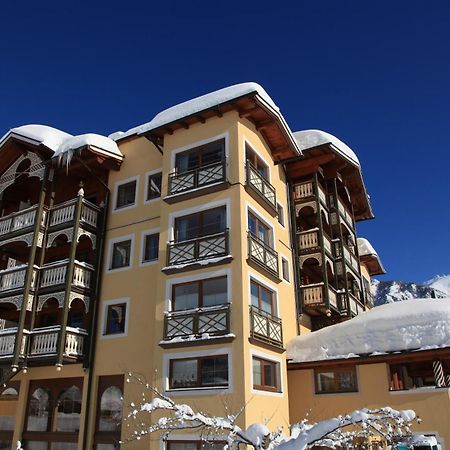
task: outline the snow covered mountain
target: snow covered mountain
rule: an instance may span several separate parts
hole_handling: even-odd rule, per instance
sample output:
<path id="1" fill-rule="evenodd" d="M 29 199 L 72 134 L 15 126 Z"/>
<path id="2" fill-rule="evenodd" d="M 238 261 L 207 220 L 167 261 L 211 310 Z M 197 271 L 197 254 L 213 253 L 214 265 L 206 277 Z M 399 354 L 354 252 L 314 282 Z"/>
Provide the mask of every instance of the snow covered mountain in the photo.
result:
<path id="1" fill-rule="evenodd" d="M 430 280 L 422 284 L 410 282 L 392 281 L 385 281 L 373 280 L 372 285 L 372 290 L 374 297 L 374 303 L 376 307 L 383 304 L 418 298 L 428 298 L 435 297 L 440 298 L 450 296 L 450 275 L 444 276 L 437 276 Z"/>

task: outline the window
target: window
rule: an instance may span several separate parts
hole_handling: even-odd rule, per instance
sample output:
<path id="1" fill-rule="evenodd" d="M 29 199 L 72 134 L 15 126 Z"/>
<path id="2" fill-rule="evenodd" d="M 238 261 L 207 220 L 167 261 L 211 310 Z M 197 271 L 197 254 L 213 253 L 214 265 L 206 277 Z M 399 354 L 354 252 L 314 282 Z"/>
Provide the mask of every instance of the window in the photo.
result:
<path id="1" fill-rule="evenodd" d="M 278 221 L 280 224 L 280 225 L 284 227 L 285 225 L 284 210 L 283 206 L 279 203 L 277 203 L 277 207 Z"/>
<path id="2" fill-rule="evenodd" d="M 121 303 L 119 304 L 115 304 L 107 305 L 106 314 L 106 325 L 104 334 L 106 335 L 121 334 L 125 333 L 126 327 L 126 315 L 127 303 Z"/>
<path id="3" fill-rule="evenodd" d="M 275 308 L 274 293 L 270 290 L 253 280 L 250 281 L 251 304 L 255 307 L 271 315 L 275 315 L 276 311 Z"/>
<path id="4" fill-rule="evenodd" d="M 222 441 L 212 441 L 211 436 L 207 436 L 208 441 L 167 441 L 167 450 L 223 450 L 226 443 Z"/>
<path id="5" fill-rule="evenodd" d="M 282 275 L 284 280 L 288 282 L 290 282 L 289 263 L 287 259 L 283 257 L 281 258 L 282 266 Z"/>
<path id="6" fill-rule="evenodd" d="M 146 191 L 146 201 L 154 200 L 161 197 L 162 179 L 162 172 L 153 173 L 149 174 L 147 178 Z"/>
<path id="7" fill-rule="evenodd" d="M 148 262 L 158 260 L 159 252 L 159 233 L 155 233 L 151 234 L 144 235 L 144 242 L 143 255 L 142 262 Z"/>
<path id="8" fill-rule="evenodd" d="M 181 217 L 175 219 L 175 241 L 180 242 L 185 241 L 190 239 L 194 239 L 199 237 L 211 235 L 226 231 L 226 207 L 224 206 Z"/>
<path id="9" fill-rule="evenodd" d="M 131 260 L 131 251 L 132 241 L 130 238 L 129 240 L 117 242 L 113 243 L 112 252 L 111 269 L 116 269 L 130 266 Z"/>
<path id="10" fill-rule="evenodd" d="M 317 394 L 327 393 L 358 392 L 356 369 L 354 366 L 350 368 L 344 368 L 333 370 L 319 370 L 315 372 L 315 388 Z"/>
<path id="11" fill-rule="evenodd" d="M 279 387 L 280 385 L 279 381 L 280 375 L 279 364 L 276 362 L 270 361 L 254 356 L 252 359 L 253 383 L 253 388 L 259 390 L 263 390 L 276 392 L 280 391 Z"/>
<path id="12" fill-rule="evenodd" d="M 195 358 L 178 359 L 170 360 L 170 368 L 169 383 L 170 389 L 207 387 L 228 387 L 228 355 L 222 355 L 220 356 L 211 356 Z"/>
<path id="13" fill-rule="evenodd" d="M 215 163 L 219 163 L 225 159 L 225 139 L 221 139 L 180 153 L 176 154 L 175 167 L 176 173 L 179 174 Z"/>
<path id="14" fill-rule="evenodd" d="M 220 305 L 224 304 L 228 302 L 227 287 L 227 276 L 208 279 L 174 285 L 172 289 L 172 310 L 180 310 L 193 309 L 199 307 L 204 307 Z"/>
<path id="15" fill-rule="evenodd" d="M 117 186 L 116 197 L 116 201 L 115 208 L 116 210 L 132 206 L 136 203 L 137 183 L 137 179 L 122 183 Z"/>
<path id="16" fill-rule="evenodd" d="M 428 360 L 429 361 L 421 361 L 402 364 L 392 364 L 389 366 L 391 379 L 390 390 L 407 390 L 425 387 L 435 387 L 437 385 L 434 373 L 432 361 Z M 441 360 L 444 376 L 445 377 L 450 377 L 450 360 L 446 360 Z"/>
<path id="17" fill-rule="evenodd" d="M 28 410 L 27 431 L 49 431 L 50 403 L 50 393 L 48 389 L 40 387 L 34 390 L 29 401 Z"/>
<path id="18" fill-rule="evenodd" d="M 248 228 L 251 234 L 267 245 L 272 247 L 272 231 L 269 226 L 268 226 L 252 213 L 250 211 L 248 214 Z"/>
<path id="19" fill-rule="evenodd" d="M 72 386 L 62 392 L 58 399 L 56 407 L 56 418 L 55 431 L 64 432 L 78 432 L 80 425 L 81 404 L 82 398 L 80 389 L 76 386 Z"/>
<path id="20" fill-rule="evenodd" d="M 269 169 L 268 167 L 251 147 L 250 148 L 248 144 L 246 144 L 246 158 L 247 162 L 251 164 L 262 177 L 268 181 L 269 181 Z"/>

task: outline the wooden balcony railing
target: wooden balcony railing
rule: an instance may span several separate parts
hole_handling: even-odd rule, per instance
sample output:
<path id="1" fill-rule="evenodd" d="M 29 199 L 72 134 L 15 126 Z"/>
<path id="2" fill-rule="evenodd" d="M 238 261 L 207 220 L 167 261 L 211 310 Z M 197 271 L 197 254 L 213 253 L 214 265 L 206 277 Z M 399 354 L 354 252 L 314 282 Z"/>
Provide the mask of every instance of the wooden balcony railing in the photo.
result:
<path id="1" fill-rule="evenodd" d="M 16 212 L 0 218 L 0 238 L 10 233 L 17 232 L 23 230 L 27 230 L 33 227 L 35 223 L 36 216 L 38 205 L 35 205 L 31 207 L 18 212 Z M 46 215 L 47 211 L 44 209 L 42 220 L 42 225 L 45 225 Z"/>
<path id="2" fill-rule="evenodd" d="M 183 193 L 213 184 L 226 181 L 226 160 L 222 160 L 222 161 L 203 166 L 195 169 L 180 173 L 173 173 L 168 175 L 168 194 L 173 195 Z"/>
<path id="3" fill-rule="evenodd" d="M 299 183 L 294 186 L 294 200 L 299 201 L 309 199 L 315 196 L 314 184 L 311 180 L 310 182 Z M 319 199 L 327 206 L 327 197 L 324 190 L 320 184 L 318 186 Z"/>
<path id="4" fill-rule="evenodd" d="M 250 307 L 250 331 L 251 337 L 269 344 L 279 347 L 283 347 L 282 323 L 281 319 L 258 308 L 252 305 Z"/>
<path id="5" fill-rule="evenodd" d="M 62 285 L 64 285 L 66 281 L 66 274 L 69 262 L 68 259 L 45 265 L 44 265 L 41 270 L 40 288 L 45 288 Z M 73 272 L 72 285 L 85 288 L 90 288 L 91 275 L 94 270 L 92 266 L 86 263 L 75 261 L 74 274 Z"/>
<path id="6" fill-rule="evenodd" d="M 57 205 L 53 207 L 50 213 L 49 227 L 52 227 L 68 223 L 73 221 L 74 217 L 77 198 Z M 95 228 L 97 225 L 99 210 L 97 206 L 84 199 L 82 201 L 81 221 Z"/>
<path id="7" fill-rule="evenodd" d="M 178 311 L 174 311 L 166 313 L 164 319 L 164 340 L 170 340 L 175 338 L 193 336 L 200 339 L 202 335 L 215 336 L 222 336 L 230 333 L 230 304 L 210 307 L 204 307 L 196 310 Z"/>
<path id="8" fill-rule="evenodd" d="M 59 326 L 54 326 L 34 329 L 31 333 L 31 343 L 29 353 L 30 356 L 42 356 L 53 355 L 57 353 L 58 337 L 61 332 L 61 327 Z M 87 334 L 85 330 L 67 327 L 65 340 L 64 355 L 69 356 L 82 356 L 83 350 L 84 339 Z"/>
<path id="9" fill-rule="evenodd" d="M 269 181 L 265 179 L 249 161 L 247 161 L 246 170 L 246 181 L 247 185 L 257 192 L 257 194 L 263 198 L 275 211 L 277 210 L 276 193 L 275 188 L 271 185 Z"/>
<path id="10" fill-rule="evenodd" d="M 4 357 L 13 356 L 14 352 L 14 348 L 16 340 L 16 335 L 18 330 L 19 329 L 16 327 L 0 330 L 0 358 Z M 28 331 L 24 330 L 24 333 L 22 339 L 22 345 L 20 349 L 20 355 L 24 355 L 26 349 L 26 345 L 28 336 Z"/>
<path id="11" fill-rule="evenodd" d="M 20 289 L 24 288 L 26 273 L 28 268 L 28 264 L 22 265 L 10 268 L 0 271 L 0 294 L 6 292 Z M 34 268 L 32 277 L 31 286 L 34 290 L 36 286 L 37 268 Z"/>
<path id="12" fill-rule="evenodd" d="M 300 253 L 305 253 L 309 252 L 318 248 L 320 248 L 320 236 L 319 234 L 320 232 L 317 228 L 312 230 L 305 231 L 298 233 Z M 327 235 L 322 232 L 323 238 L 324 247 L 331 255 L 332 249 L 331 242 Z"/>
<path id="13" fill-rule="evenodd" d="M 200 237 L 179 242 L 169 242 L 167 249 L 167 265 L 170 266 L 193 263 L 198 261 L 226 256 L 229 255 L 229 231 L 225 229 L 225 231 L 210 235 Z"/>
<path id="14" fill-rule="evenodd" d="M 249 231 L 248 236 L 248 255 L 249 259 L 253 261 L 276 277 L 278 278 L 279 274 L 279 262 L 278 253 L 272 248 Z"/>
<path id="15" fill-rule="evenodd" d="M 328 295 L 329 304 L 337 308 L 338 306 L 337 294 L 334 288 L 328 285 L 328 290 L 326 291 L 324 283 L 317 283 L 317 284 L 301 286 L 302 298 L 303 306 L 310 306 L 315 307 L 322 306 L 326 306 L 327 300 Z"/>

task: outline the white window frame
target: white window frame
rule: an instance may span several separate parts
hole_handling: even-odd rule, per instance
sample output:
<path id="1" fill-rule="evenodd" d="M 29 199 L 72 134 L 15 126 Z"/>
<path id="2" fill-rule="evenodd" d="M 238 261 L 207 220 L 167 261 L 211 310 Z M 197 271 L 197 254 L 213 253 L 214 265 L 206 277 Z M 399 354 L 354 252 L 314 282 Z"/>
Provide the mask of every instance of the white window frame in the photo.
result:
<path id="1" fill-rule="evenodd" d="M 255 216 L 269 228 L 270 228 L 272 237 L 272 250 L 273 248 L 276 252 L 276 245 L 277 241 L 276 236 L 275 227 L 268 218 L 268 217 L 262 214 L 254 207 L 249 203 L 247 201 L 246 206 L 247 213 L 246 216 L 246 225 L 247 233 L 249 233 L 248 223 L 248 219 L 249 213 L 253 214 Z"/>
<path id="2" fill-rule="evenodd" d="M 271 166 L 267 161 L 255 147 L 249 140 L 249 139 L 244 136 L 243 139 L 243 154 L 242 154 L 244 166 L 245 168 L 247 164 L 246 153 L 246 145 L 248 145 L 267 167 L 268 169 L 268 175 L 267 180 L 270 184 L 272 180 L 272 170 Z M 272 164 L 273 166 L 273 162 L 272 160 Z"/>
<path id="3" fill-rule="evenodd" d="M 226 394 L 233 392 L 233 373 L 232 369 L 233 365 L 232 351 L 231 348 L 225 347 L 220 347 L 220 348 L 196 351 L 169 353 L 164 353 L 163 358 L 163 373 L 162 379 L 164 392 L 168 394 L 172 397 L 177 396 L 190 396 Z M 228 356 L 228 387 L 207 387 L 187 388 L 169 389 L 170 364 L 170 360 L 186 358 L 194 358 L 208 356 L 215 356 L 226 355 Z"/>
<path id="4" fill-rule="evenodd" d="M 149 177 L 156 174 L 161 173 L 163 177 L 163 172 L 162 168 L 158 168 L 147 172 L 145 173 L 144 194 L 144 205 L 150 204 L 155 202 L 161 200 L 162 196 L 162 189 L 163 179 L 162 177 L 161 186 L 161 193 L 160 197 L 155 198 L 151 199 L 147 199 L 148 188 L 149 182 Z"/>
<path id="5" fill-rule="evenodd" d="M 115 183 L 114 188 L 112 211 L 113 213 L 125 211 L 129 210 L 136 207 L 138 203 L 139 195 L 139 176 L 135 176 L 125 179 L 121 180 Z M 135 198 L 134 203 L 126 206 L 117 208 L 118 192 L 120 186 L 127 184 L 136 180 L 136 185 Z"/>
<path id="6" fill-rule="evenodd" d="M 108 250 L 107 265 L 105 269 L 106 273 L 115 273 L 127 270 L 130 270 L 133 266 L 134 257 L 134 253 L 135 235 L 130 233 L 129 235 L 114 237 L 116 238 L 111 238 L 108 242 Z M 130 258 L 130 265 L 118 268 L 113 269 L 112 267 L 113 248 L 114 244 L 120 242 L 127 241 L 131 239 Z"/>
<path id="7" fill-rule="evenodd" d="M 168 218 L 168 237 L 169 241 L 173 241 L 174 239 L 175 219 L 202 211 L 204 211 L 218 207 L 225 206 L 226 210 L 226 228 L 231 229 L 231 198 L 226 198 L 224 199 L 204 204 L 171 213 Z"/>
<path id="8" fill-rule="evenodd" d="M 166 281 L 166 289 L 165 308 L 165 312 L 171 312 L 171 305 L 173 286 L 175 285 L 203 280 L 225 276 L 227 277 L 227 285 L 228 303 L 231 304 L 232 302 L 232 274 L 231 269 L 220 269 L 220 270 L 180 277 L 170 279 Z"/>
<path id="9" fill-rule="evenodd" d="M 293 272 L 292 267 L 290 261 L 290 259 L 282 254 L 280 254 L 281 260 L 281 277 L 282 281 L 288 284 L 291 284 L 292 282 Z M 283 269 L 283 261 L 286 261 L 287 265 L 289 280 L 287 280 L 284 278 Z"/>
<path id="10" fill-rule="evenodd" d="M 126 337 L 128 336 L 128 328 L 130 312 L 130 300 L 129 296 L 124 298 L 119 298 L 107 300 L 102 302 L 102 315 L 100 333 L 99 339 L 110 339 Z M 124 332 L 122 333 L 106 334 L 107 318 L 107 312 L 109 306 L 117 305 L 118 304 L 126 304 L 125 315 L 125 325 Z"/>
<path id="11" fill-rule="evenodd" d="M 156 264 L 159 262 L 159 249 L 158 252 L 158 258 L 153 260 L 148 261 L 144 261 L 145 249 L 145 244 L 146 236 L 156 234 L 160 234 L 160 228 L 158 227 L 159 228 L 154 228 L 145 230 L 141 232 L 140 246 L 139 265 L 141 267 L 143 267 Z"/>
<path id="12" fill-rule="evenodd" d="M 272 291 L 274 296 L 275 312 L 276 317 L 281 318 L 280 304 L 279 299 L 278 293 L 278 289 L 275 285 L 268 282 L 268 280 L 262 277 L 255 272 L 249 270 L 248 277 L 248 303 L 250 307 L 252 305 L 251 300 L 251 282 L 252 280 L 269 290 Z"/>
<path id="13" fill-rule="evenodd" d="M 251 393 L 254 394 L 271 396 L 276 397 L 284 397 L 284 369 L 281 358 L 255 349 L 250 349 L 250 373 Z M 279 384 L 278 389 L 279 387 L 279 392 L 273 392 L 264 390 L 254 389 L 253 366 L 253 359 L 254 357 L 266 360 L 277 364 L 279 372 L 278 374 Z"/>

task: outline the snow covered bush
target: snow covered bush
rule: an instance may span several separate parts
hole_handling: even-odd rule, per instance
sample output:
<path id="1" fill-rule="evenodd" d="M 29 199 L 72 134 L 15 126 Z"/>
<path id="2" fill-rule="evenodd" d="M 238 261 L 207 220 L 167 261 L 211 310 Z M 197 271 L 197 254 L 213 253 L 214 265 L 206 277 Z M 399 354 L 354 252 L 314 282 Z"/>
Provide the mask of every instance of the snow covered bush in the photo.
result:
<path id="1" fill-rule="evenodd" d="M 248 445 L 256 450 L 304 450 L 313 446 L 336 447 L 352 447 L 356 440 L 360 441 L 372 436 L 380 437 L 390 443 L 411 435 L 410 425 L 417 419 L 414 410 L 395 410 L 389 407 L 372 410 L 364 409 L 316 423 L 311 423 L 306 419 L 291 426 L 290 436 L 283 435 L 281 430 L 271 432 L 265 424 L 252 424 L 245 431 L 236 424 L 245 408 L 245 404 L 236 414 L 227 413 L 224 417 L 216 416 L 196 411 L 188 405 L 176 402 L 149 384 L 140 375 L 129 373 L 126 381 L 143 387 L 142 400 L 139 404 L 131 403 L 129 411 L 124 419 L 126 437 L 123 443 L 141 439 L 153 433 L 161 433 L 163 439 L 168 439 L 173 431 L 194 430 L 206 441 L 211 440 L 211 436 L 223 436 L 229 450 L 237 450 L 240 444 Z"/>

